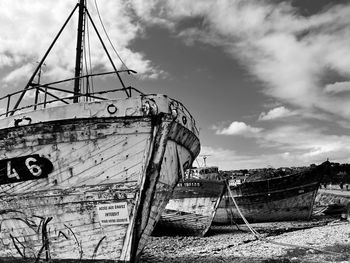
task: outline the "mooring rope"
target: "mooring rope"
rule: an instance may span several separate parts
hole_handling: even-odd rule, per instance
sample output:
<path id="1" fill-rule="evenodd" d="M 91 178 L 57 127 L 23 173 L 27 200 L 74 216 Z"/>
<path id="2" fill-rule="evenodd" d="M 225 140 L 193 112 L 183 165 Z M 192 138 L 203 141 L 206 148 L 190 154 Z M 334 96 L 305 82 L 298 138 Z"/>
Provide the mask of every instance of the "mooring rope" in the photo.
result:
<path id="1" fill-rule="evenodd" d="M 308 246 L 304 246 L 291 244 L 287 243 L 272 241 L 274 240 L 269 240 L 265 237 L 261 236 L 250 224 L 241 211 L 233 195 L 229 185 L 227 181 L 226 185 L 229 194 L 239 214 L 248 228 L 252 233 L 258 240 L 267 242 L 272 244 L 290 247 L 297 248 L 301 248 L 313 250 L 330 254 L 343 255 L 347 254 L 345 253 L 341 253 L 330 251 L 320 249 Z"/>
<path id="2" fill-rule="evenodd" d="M 249 223 L 245 217 L 242 213 L 239 207 L 234 198 L 231 190 L 227 181 L 226 182 L 226 186 L 228 190 L 228 192 L 238 212 L 241 217 L 248 228 L 253 234 L 256 238 L 260 239 L 262 238 L 260 234 L 254 229 L 253 228 Z"/>

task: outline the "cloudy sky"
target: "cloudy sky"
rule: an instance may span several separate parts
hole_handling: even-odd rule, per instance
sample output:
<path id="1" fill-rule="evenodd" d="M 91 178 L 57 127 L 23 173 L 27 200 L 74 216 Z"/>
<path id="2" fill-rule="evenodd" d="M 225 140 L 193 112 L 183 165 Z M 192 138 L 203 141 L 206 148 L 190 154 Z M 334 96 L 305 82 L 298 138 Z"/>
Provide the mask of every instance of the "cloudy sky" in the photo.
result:
<path id="1" fill-rule="evenodd" d="M 146 93 L 162 93 L 179 100 L 185 104 L 197 121 L 202 147 L 201 155 L 208 155 L 207 165 L 217 165 L 222 169 L 237 169 L 263 167 L 300 166 L 324 162 L 328 157 L 330 161 L 345 163 L 350 161 L 350 1 L 310 0 L 198 0 L 194 1 L 182 0 L 96 0 L 104 25 L 115 48 L 127 66 L 137 71 L 136 77 L 127 77 L 128 85 L 132 85 Z M 73 0 L 47 1 L 41 0 L 0 0 L 0 95 L 4 96 L 23 86 L 77 1 Z M 41 78 L 52 79 L 70 75 L 74 68 L 75 24 L 71 22 L 55 47 L 55 54 L 48 56 Z M 107 59 L 97 47 L 97 40 L 91 33 L 91 58 L 95 69 L 108 68 Z M 97 26 L 101 28 L 95 2 L 88 0 L 88 7 Z M 116 55 L 112 53 L 118 67 L 123 67 Z M 116 88 L 107 78 L 104 84 Z M 203 164 L 203 159 L 199 157 L 199 164 Z"/>

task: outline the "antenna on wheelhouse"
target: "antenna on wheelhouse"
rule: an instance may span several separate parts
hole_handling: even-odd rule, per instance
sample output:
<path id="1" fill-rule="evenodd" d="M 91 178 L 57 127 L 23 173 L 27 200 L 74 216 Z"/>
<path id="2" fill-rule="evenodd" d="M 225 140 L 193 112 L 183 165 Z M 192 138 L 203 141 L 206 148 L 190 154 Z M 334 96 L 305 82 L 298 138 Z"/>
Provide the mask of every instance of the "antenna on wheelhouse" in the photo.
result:
<path id="1" fill-rule="evenodd" d="M 203 157 L 204 167 L 208 167 L 207 166 L 206 160 L 208 156 L 212 156 L 210 155 L 200 155 L 200 157 Z"/>
<path id="2" fill-rule="evenodd" d="M 75 70 L 74 91 L 74 97 L 73 102 L 76 103 L 79 101 L 80 87 L 80 77 L 82 65 L 82 51 L 83 39 L 85 31 L 85 13 L 86 15 L 85 6 L 85 0 L 80 0 L 78 5 L 79 5 L 78 27 L 77 36 L 76 53 Z"/>

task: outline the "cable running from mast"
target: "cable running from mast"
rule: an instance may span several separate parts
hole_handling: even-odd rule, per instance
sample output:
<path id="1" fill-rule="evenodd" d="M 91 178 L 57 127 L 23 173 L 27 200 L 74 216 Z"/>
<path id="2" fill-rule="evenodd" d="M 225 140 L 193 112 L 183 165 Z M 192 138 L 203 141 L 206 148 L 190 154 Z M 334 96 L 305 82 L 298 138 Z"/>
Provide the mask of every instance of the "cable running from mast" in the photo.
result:
<path id="1" fill-rule="evenodd" d="M 93 70 L 91 56 L 91 51 L 90 40 L 89 27 L 89 23 L 86 24 L 87 28 L 87 33 L 88 49 L 89 64 L 90 70 L 90 75 L 93 75 Z M 91 90 L 93 94 L 95 92 L 94 88 L 94 84 L 92 76 L 91 79 Z"/>
<path id="2" fill-rule="evenodd" d="M 92 99 L 87 95 L 91 92 L 94 93 L 93 81 L 93 77 L 89 77 L 93 75 L 92 69 L 91 58 L 90 38 L 89 28 L 89 24 L 87 19 L 85 19 L 85 32 L 83 40 L 84 55 L 85 73 L 87 77 L 85 81 L 84 79 L 82 80 L 86 82 L 86 96 L 85 100 L 87 101 Z M 86 2 L 86 6 L 87 8 L 87 4 Z"/>
<path id="3" fill-rule="evenodd" d="M 99 19 L 105 34 L 111 46 L 115 53 L 118 57 L 122 64 L 125 68 L 126 69 L 128 70 L 129 69 L 124 62 L 115 48 L 106 30 L 100 14 L 99 9 L 97 3 L 97 2 L 98 1 L 94 0 L 95 5 Z"/>

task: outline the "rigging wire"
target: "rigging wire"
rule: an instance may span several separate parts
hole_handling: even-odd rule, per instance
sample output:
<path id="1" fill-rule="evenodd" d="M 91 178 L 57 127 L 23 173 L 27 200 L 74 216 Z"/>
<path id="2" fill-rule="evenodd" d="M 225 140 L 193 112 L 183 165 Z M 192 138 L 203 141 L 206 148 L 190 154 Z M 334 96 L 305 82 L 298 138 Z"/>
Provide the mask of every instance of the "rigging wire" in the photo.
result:
<path id="1" fill-rule="evenodd" d="M 91 76 L 93 73 L 91 61 L 91 55 L 90 40 L 89 21 L 88 19 L 85 19 L 85 32 L 84 37 L 84 50 L 85 68 L 86 74 L 87 76 Z M 89 94 L 90 92 L 94 92 L 93 83 L 93 77 L 87 77 L 86 80 L 86 94 Z M 92 98 L 88 97 L 86 97 L 86 99 L 92 101 Z M 86 2 L 86 10 L 87 8 L 88 2 Z M 88 49 L 88 53 L 87 51 L 86 49 Z M 88 65 L 89 62 L 89 67 Z"/>
<path id="2" fill-rule="evenodd" d="M 88 46 L 88 53 L 89 61 L 90 71 L 90 75 L 94 74 L 93 73 L 92 61 L 91 56 L 91 49 L 90 40 L 89 27 L 89 23 L 86 24 L 87 30 Z M 94 84 L 92 76 L 91 79 L 91 90 L 93 94 L 95 92 L 94 88 Z"/>
<path id="3" fill-rule="evenodd" d="M 84 17 L 84 24 L 83 44 L 83 64 L 85 64 L 85 68 L 81 71 L 84 71 L 85 69 L 85 74 L 88 75 L 87 57 L 86 46 L 86 33 L 87 21 L 85 15 Z M 89 77 L 85 79 L 84 77 L 82 80 L 83 82 L 83 87 L 86 87 L 85 95 L 89 93 Z M 86 95 L 85 97 L 85 101 L 88 101 L 88 97 Z M 86 83 L 85 85 L 84 83 L 85 81 Z M 87 3 L 86 4 L 87 6 Z"/>
<path id="4" fill-rule="evenodd" d="M 93 71 L 92 70 L 91 53 L 90 38 L 89 28 L 89 24 L 87 19 L 85 19 L 85 25 L 84 44 L 84 55 L 85 71 L 87 76 L 92 75 Z M 94 92 L 93 82 L 93 78 L 91 77 L 87 77 L 85 81 L 86 81 L 86 94 L 89 94 L 90 92 Z M 93 99 L 87 96 L 86 99 L 86 101 L 91 100 Z M 87 48 L 88 50 L 88 51 L 86 50 Z"/>
<path id="5" fill-rule="evenodd" d="M 102 18 L 100 14 L 97 2 L 97 0 L 94 0 L 95 4 L 95 7 L 101 24 L 107 38 L 112 48 L 119 59 L 121 61 L 122 65 L 121 69 L 125 68 L 123 69 L 129 70 L 129 69 L 122 59 L 117 51 L 114 46 L 111 40 L 110 39 L 108 34 L 103 23 Z M 140 83 L 139 83 L 142 78 L 143 78 L 142 75 L 139 75 L 131 74 L 131 78 L 128 80 L 131 82 L 131 86 L 139 86 Z"/>
<path id="6" fill-rule="evenodd" d="M 124 62 L 115 48 L 106 30 L 100 14 L 97 2 L 98 1 L 94 0 L 95 5 L 99 19 L 105 34 L 111 46 L 115 53 L 118 57 L 122 64 L 125 68 L 125 69 L 129 69 Z"/>

